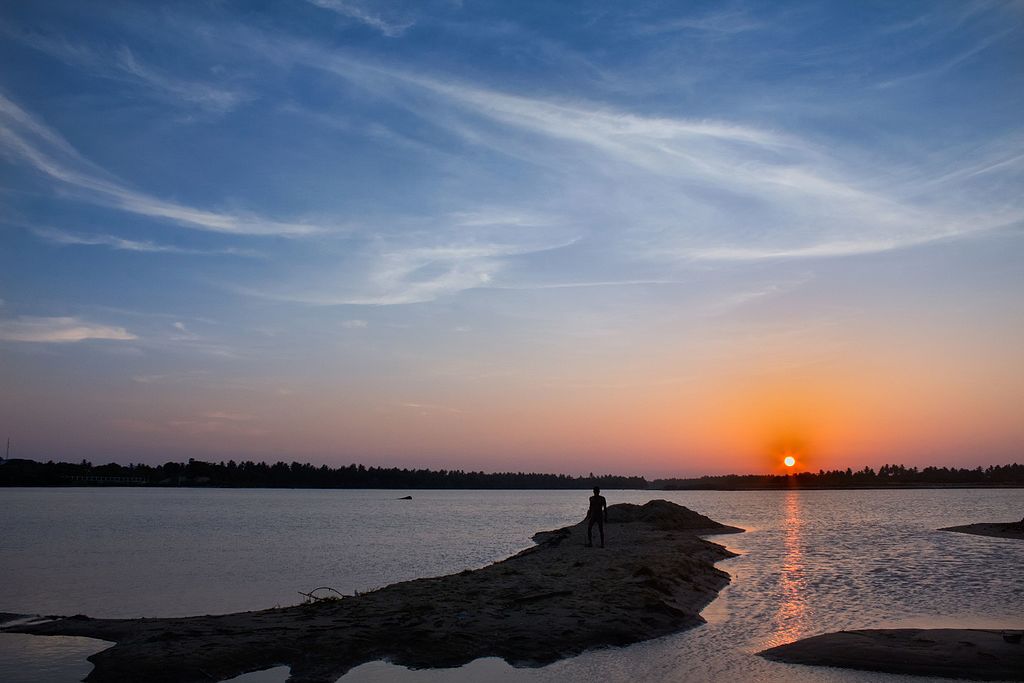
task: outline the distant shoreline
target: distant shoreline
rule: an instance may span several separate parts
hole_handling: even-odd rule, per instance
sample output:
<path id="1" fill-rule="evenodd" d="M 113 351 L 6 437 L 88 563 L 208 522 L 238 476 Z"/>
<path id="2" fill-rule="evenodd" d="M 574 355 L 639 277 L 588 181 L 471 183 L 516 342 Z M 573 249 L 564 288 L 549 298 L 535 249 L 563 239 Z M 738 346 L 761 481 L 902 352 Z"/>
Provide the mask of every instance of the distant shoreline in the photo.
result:
<path id="1" fill-rule="evenodd" d="M 570 491 L 589 490 L 589 486 L 571 487 L 437 487 L 333 486 L 236 485 L 214 484 L 169 484 L 147 483 L 138 484 L 118 483 L 14 483 L 0 482 L 0 488 L 94 488 L 99 489 L 122 488 L 171 489 L 229 489 L 233 490 L 252 489 L 277 490 L 369 490 L 402 492 L 415 491 Z M 685 491 L 689 492 L 710 491 L 720 492 L 807 491 L 886 490 L 996 489 L 1023 489 L 1024 484 L 904 484 L 865 486 L 803 486 L 797 485 L 786 487 L 701 487 L 656 488 L 600 487 L 604 490 L 625 491 L 666 492 Z"/>
<path id="2" fill-rule="evenodd" d="M 896 490 L 919 489 L 1017 489 L 1024 488 L 1024 483 L 995 483 L 991 484 L 979 483 L 923 484 L 909 484 L 869 485 L 832 486 L 809 486 L 803 485 L 760 487 L 686 487 L 652 488 L 647 490 L 674 491 L 779 491 L 802 490 Z"/>
<path id="3" fill-rule="evenodd" d="M 584 490 L 592 488 L 645 491 L 836 490 L 982 488 L 1024 488 L 1024 464 L 993 465 L 986 468 L 910 467 L 886 464 L 877 469 L 809 471 L 780 474 L 734 474 L 652 479 L 614 474 L 573 475 L 532 472 L 492 472 L 439 469 L 414 469 L 356 464 L 333 466 L 279 461 L 274 463 L 246 461 L 208 462 L 190 459 L 186 462 L 169 462 L 155 465 L 110 463 L 97 466 L 86 460 L 76 463 L 0 458 L 0 486 L 164 487 L 422 490 Z"/>

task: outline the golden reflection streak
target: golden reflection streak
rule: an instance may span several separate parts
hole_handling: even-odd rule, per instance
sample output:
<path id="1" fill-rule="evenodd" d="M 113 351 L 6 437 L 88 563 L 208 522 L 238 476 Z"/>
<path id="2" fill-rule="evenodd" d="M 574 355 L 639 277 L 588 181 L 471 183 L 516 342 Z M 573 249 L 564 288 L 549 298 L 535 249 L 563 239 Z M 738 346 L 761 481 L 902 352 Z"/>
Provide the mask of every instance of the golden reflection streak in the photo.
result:
<path id="1" fill-rule="evenodd" d="M 771 646 L 790 642 L 799 638 L 806 632 L 805 627 L 807 607 L 805 596 L 805 584 L 802 529 L 805 522 L 802 513 L 799 492 L 791 490 L 785 493 L 785 521 L 784 552 L 781 577 L 781 602 L 773 620 L 773 633 L 770 640 Z"/>

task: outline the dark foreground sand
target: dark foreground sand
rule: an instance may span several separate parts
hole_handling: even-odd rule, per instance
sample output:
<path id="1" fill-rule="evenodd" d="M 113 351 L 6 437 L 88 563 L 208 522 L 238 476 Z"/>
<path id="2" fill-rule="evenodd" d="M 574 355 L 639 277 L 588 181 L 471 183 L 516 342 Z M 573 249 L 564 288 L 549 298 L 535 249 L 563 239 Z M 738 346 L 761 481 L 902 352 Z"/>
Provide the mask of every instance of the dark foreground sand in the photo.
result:
<path id="1" fill-rule="evenodd" d="M 92 619 L 80 616 L 7 626 L 3 630 L 40 635 L 66 635 L 92 637 L 114 642 L 115 646 L 89 657 L 96 667 L 86 680 L 100 683 L 130 680 L 179 683 L 218 680 L 278 665 L 289 665 L 292 683 L 328 683 L 363 662 L 384 659 L 409 667 L 455 667 L 481 657 L 498 656 L 516 666 L 539 666 L 597 647 L 626 645 L 703 624 L 699 612 L 730 579 L 712 563 L 734 555 L 697 535 L 740 532 L 668 501 L 656 500 L 641 506 L 622 504 L 609 506 L 608 548 L 584 548 L 585 524 L 535 535 L 536 546 L 485 568 L 442 577 L 408 581 L 337 601 L 226 615 L 163 619 Z M 17 616 L 0 614 L 0 624 Z"/>
<path id="2" fill-rule="evenodd" d="M 903 674 L 923 675 L 976 680 L 1024 680 L 1024 644 L 1007 642 L 1003 635 L 1021 634 L 1017 631 L 961 629 L 879 629 L 835 632 L 812 637 L 763 651 L 760 655 L 772 660 L 791 663 L 829 666 Z"/>
<path id="3" fill-rule="evenodd" d="M 956 532 L 1002 538 L 1007 538 L 1024 540 L 1024 523 L 1018 522 L 1005 522 L 1003 523 L 978 523 L 966 525 L 943 528 L 939 530 Z"/>

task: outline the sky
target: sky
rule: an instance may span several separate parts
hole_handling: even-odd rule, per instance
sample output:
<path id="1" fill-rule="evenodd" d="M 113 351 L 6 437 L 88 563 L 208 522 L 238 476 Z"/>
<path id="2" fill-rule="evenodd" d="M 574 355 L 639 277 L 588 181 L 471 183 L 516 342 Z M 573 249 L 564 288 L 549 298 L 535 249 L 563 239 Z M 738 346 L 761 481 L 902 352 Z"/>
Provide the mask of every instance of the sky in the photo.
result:
<path id="1" fill-rule="evenodd" d="M 122 3 L 115 1 L 4 3 L 0 11 L 0 438 L 10 437 L 15 458 L 132 462 L 247 459 L 500 471 L 601 472 L 666 476 L 779 471 L 784 453 L 806 470 L 903 464 L 970 467 L 1023 461 L 1024 426 L 1024 2 L 483 2 L 472 0 Z"/>

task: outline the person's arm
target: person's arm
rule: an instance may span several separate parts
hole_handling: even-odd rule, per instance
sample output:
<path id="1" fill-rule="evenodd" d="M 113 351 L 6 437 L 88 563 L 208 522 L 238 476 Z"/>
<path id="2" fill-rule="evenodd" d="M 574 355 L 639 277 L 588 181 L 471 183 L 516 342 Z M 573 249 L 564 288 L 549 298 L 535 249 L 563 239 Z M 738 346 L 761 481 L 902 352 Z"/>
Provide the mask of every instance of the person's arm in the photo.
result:
<path id="1" fill-rule="evenodd" d="M 608 521 L 607 510 L 607 503 L 606 499 L 602 498 L 602 506 L 603 510 L 604 520 L 607 524 Z"/>

